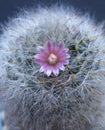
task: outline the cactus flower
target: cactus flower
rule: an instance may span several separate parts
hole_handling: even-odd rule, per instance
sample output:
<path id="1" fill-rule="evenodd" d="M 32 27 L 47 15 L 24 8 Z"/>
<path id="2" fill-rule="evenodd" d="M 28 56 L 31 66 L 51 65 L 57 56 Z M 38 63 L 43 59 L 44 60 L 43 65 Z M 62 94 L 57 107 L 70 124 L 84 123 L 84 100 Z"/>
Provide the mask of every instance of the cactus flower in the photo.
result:
<path id="1" fill-rule="evenodd" d="M 56 42 L 47 42 L 47 47 L 45 48 L 41 46 L 38 46 L 37 49 L 40 53 L 35 55 L 35 61 L 41 65 L 41 67 L 39 71 L 39 72 L 43 72 L 48 76 L 52 75 L 50 74 L 52 73 L 57 76 L 58 76 L 59 72 L 59 70 L 60 70 L 64 71 L 65 69 L 64 65 L 70 64 L 69 63 L 68 58 L 70 58 L 70 54 L 69 56 L 68 51 L 69 49 L 64 47 L 64 43 L 62 42 L 58 45 L 57 46 Z"/>

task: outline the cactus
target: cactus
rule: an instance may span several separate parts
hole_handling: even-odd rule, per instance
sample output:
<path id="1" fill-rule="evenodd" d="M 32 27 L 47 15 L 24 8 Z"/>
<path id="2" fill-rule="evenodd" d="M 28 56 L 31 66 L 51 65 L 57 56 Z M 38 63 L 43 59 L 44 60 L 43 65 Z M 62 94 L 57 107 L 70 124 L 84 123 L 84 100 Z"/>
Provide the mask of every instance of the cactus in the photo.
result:
<path id="1" fill-rule="evenodd" d="M 4 102 L 4 107 L 6 114 L 6 123 L 8 127 L 8 130 L 104 130 L 105 128 L 105 85 L 105 44 L 103 27 L 104 23 L 98 24 L 93 20 L 92 20 L 88 14 L 83 14 L 72 8 L 66 9 L 63 7 L 52 7 L 50 8 L 40 8 L 36 10 L 26 11 L 12 20 L 10 21 L 8 25 L 2 27 L 2 33 L 0 39 L 0 93 Z M 68 54 L 71 57 L 67 59 L 69 63 L 65 65 L 65 70 L 63 71 L 59 70 L 59 74 L 55 75 L 52 73 L 48 76 L 44 73 L 39 71 L 41 66 L 35 61 L 35 56 L 39 53 L 36 47 L 40 46 L 45 48 L 48 41 L 52 42 L 56 42 L 57 46 L 62 42 L 64 43 L 65 47 L 69 49 Z"/>

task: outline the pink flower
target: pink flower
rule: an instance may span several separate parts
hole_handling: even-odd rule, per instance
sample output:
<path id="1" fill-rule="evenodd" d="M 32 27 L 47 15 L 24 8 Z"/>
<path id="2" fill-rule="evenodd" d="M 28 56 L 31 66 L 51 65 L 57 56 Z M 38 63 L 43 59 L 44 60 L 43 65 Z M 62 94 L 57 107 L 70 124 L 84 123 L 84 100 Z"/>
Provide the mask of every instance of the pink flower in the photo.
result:
<path id="1" fill-rule="evenodd" d="M 43 72 L 48 76 L 52 75 L 50 74 L 52 73 L 57 76 L 59 74 L 59 70 L 60 70 L 64 71 L 65 69 L 64 65 L 70 64 L 69 63 L 69 62 L 67 58 L 70 58 L 70 54 L 69 56 L 68 51 L 69 49 L 68 48 L 64 48 L 64 44 L 62 41 L 57 47 L 56 42 L 48 42 L 47 45 L 47 47 L 45 48 L 41 46 L 38 46 L 37 49 L 40 53 L 36 55 L 35 56 L 35 61 L 41 65 L 41 67 L 39 71 L 42 72 Z"/>

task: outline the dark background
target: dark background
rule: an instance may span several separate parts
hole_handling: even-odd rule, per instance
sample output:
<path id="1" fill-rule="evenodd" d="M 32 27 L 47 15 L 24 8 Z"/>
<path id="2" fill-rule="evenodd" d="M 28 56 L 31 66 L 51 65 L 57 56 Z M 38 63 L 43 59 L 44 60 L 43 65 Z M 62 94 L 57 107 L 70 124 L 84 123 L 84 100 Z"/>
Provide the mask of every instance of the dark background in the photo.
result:
<path id="1" fill-rule="evenodd" d="M 34 6 L 35 9 L 38 5 L 45 6 L 51 6 L 57 3 L 58 5 L 63 4 L 68 6 L 72 6 L 71 5 L 77 8 L 78 9 L 79 9 L 83 12 L 88 12 L 93 16 L 94 16 L 97 21 L 101 21 L 105 20 L 105 0 L 0 0 L 0 23 L 3 23 L 8 22 L 8 18 L 10 18 L 14 17 L 17 12 L 19 12 L 19 9 L 26 8 L 30 8 Z"/>

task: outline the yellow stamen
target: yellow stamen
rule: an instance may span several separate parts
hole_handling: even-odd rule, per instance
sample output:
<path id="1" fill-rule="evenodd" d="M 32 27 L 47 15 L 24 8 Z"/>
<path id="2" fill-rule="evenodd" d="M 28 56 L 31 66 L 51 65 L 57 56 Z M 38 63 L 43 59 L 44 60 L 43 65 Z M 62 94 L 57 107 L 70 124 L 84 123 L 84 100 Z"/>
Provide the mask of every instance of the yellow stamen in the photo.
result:
<path id="1" fill-rule="evenodd" d="M 51 53 L 49 57 L 48 56 L 48 60 L 49 64 L 55 64 L 56 63 L 58 58 L 57 57 L 55 54 Z"/>

